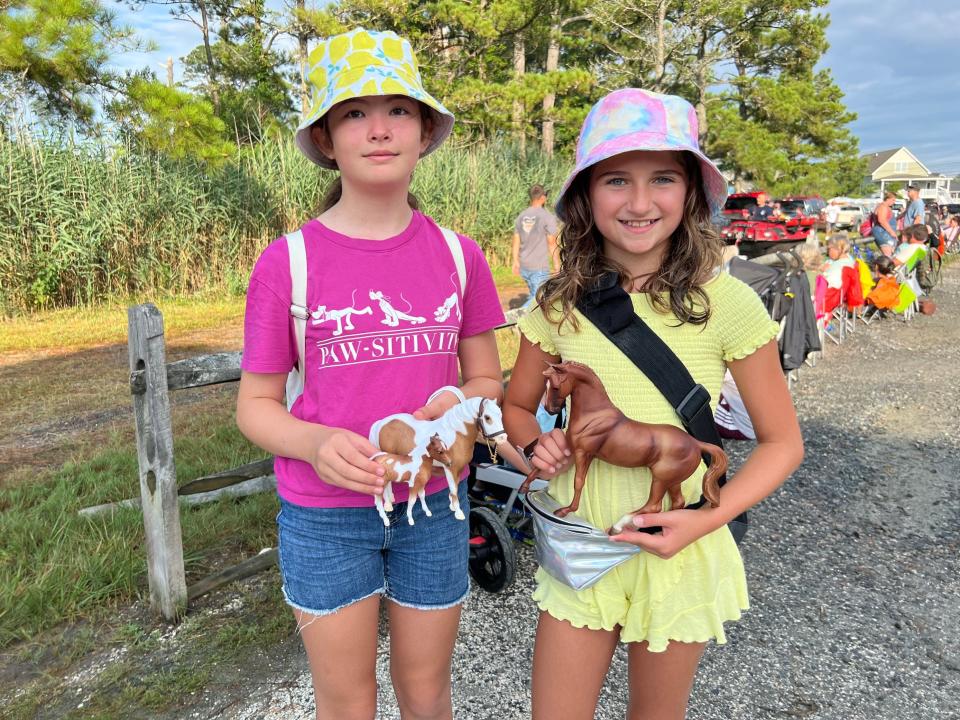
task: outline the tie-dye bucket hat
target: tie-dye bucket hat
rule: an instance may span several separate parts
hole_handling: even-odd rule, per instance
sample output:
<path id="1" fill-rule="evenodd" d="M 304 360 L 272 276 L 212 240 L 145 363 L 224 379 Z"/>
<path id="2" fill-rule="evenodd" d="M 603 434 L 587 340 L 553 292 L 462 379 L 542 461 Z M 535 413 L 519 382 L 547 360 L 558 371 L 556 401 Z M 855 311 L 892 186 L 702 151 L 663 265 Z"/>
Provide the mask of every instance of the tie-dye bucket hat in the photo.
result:
<path id="1" fill-rule="evenodd" d="M 698 123 L 695 110 L 691 104 L 678 96 L 666 95 L 634 88 L 626 88 L 609 93 L 592 107 L 586 118 L 578 140 L 575 166 L 562 187 L 555 205 L 556 214 L 564 221 L 563 199 L 575 178 L 584 170 L 606 159 L 622 153 L 638 150 L 659 151 L 669 150 L 690 152 L 698 158 L 702 172 L 703 187 L 711 213 L 715 214 L 720 211 L 727 196 L 727 183 L 718 168 L 700 150 L 698 140 Z"/>
<path id="2" fill-rule="evenodd" d="M 415 55 L 410 43 L 393 32 L 378 32 L 359 28 L 352 31 L 327 38 L 312 51 L 308 58 L 308 79 L 312 87 L 312 101 L 296 131 L 296 145 L 310 160 L 326 168 L 336 168 L 335 163 L 320 152 L 310 137 L 310 127 L 337 103 L 356 98 L 385 95 L 401 95 L 417 100 L 433 109 L 437 120 L 432 132 L 431 140 L 423 155 L 430 153 L 442 143 L 453 129 L 454 115 L 424 90 Z"/>

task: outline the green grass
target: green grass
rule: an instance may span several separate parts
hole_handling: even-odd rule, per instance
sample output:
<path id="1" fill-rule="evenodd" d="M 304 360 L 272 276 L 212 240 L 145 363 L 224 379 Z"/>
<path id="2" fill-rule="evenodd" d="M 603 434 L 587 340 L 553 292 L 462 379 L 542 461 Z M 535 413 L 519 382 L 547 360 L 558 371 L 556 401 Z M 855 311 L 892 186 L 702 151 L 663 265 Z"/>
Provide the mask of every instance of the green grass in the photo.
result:
<path id="1" fill-rule="evenodd" d="M 149 300 L 145 298 L 129 298 L 81 308 L 78 307 L 41 311 L 0 321 L 0 353 L 35 351 L 54 349 L 58 351 L 108 344 L 127 342 L 127 307 Z M 242 296 L 208 293 L 179 297 L 162 297 L 148 298 L 163 311 L 165 333 L 168 337 L 200 329 L 242 322 L 245 302 Z"/>
<path id="2" fill-rule="evenodd" d="M 121 147 L 63 146 L 21 135 L 0 138 L 0 316 L 42 309 L 95 305 L 113 297 L 180 295 L 203 291 L 242 294 L 254 260 L 269 241 L 316 215 L 323 190 L 335 174 L 317 169 L 296 150 L 290 137 L 242 149 L 224 167 L 212 168 L 196 162 L 174 162 Z M 423 210 L 439 222 L 472 236 L 481 244 L 492 264 L 507 264 L 513 219 L 526 204 L 528 187 L 535 182 L 558 189 L 570 162 L 564 157 L 548 158 L 534 151 L 522 156 L 510 144 L 494 143 L 458 148 L 449 143 L 419 163 L 411 186 Z"/>
<path id="3" fill-rule="evenodd" d="M 136 451 L 115 437 L 108 448 L 87 462 L 69 463 L 38 482 L 0 488 L 0 508 L 4 509 L 4 530 L 0 546 L 0 647 L 26 639 L 68 620 L 95 619 L 119 604 L 126 604 L 146 593 L 145 558 L 142 515 L 138 510 L 125 510 L 89 518 L 76 514 L 83 507 L 139 496 Z M 188 573 L 195 578 L 208 573 L 225 552 L 248 555 L 275 544 L 274 518 L 277 499 L 269 494 L 181 509 L 185 561 Z M 185 479 L 239 465 L 264 455 L 245 441 L 227 417 L 211 425 L 209 415 L 194 417 L 175 438 L 177 476 Z"/>

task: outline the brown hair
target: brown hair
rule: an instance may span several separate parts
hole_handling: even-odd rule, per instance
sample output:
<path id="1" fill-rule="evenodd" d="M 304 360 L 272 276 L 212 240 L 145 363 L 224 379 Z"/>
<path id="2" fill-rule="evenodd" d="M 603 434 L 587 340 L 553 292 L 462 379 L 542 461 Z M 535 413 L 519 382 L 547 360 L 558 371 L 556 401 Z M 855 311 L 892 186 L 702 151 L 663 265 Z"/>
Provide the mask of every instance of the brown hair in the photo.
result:
<path id="1" fill-rule="evenodd" d="M 701 287 L 720 263 L 722 245 L 717 231 L 711 223 L 709 206 L 704 192 L 699 161 L 691 153 L 680 151 L 677 158 L 686 175 L 687 189 L 682 220 L 670 239 L 670 245 L 657 272 L 647 278 L 639 289 L 648 294 L 655 309 L 663 313 L 671 312 L 683 323 L 706 324 L 710 316 L 709 298 Z M 574 307 L 592 284 L 608 271 L 618 272 L 621 283 L 626 283 L 632 278 L 626 268 L 607 258 L 603 251 L 603 238 L 595 224 L 589 200 L 589 180 L 591 170 L 587 169 L 578 175 L 563 197 L 563 224 L 559 241 L 561 270 L 542 285 L 537 294 L 537 299 L 549 320 L 559 327 L 568 321 L 576 331 L 579 324 L 573 314 Z M 559 303 L 560 318 L 549 317 Z"/>
<path id="2" fill-rule="evenodd" d="M 914 239 L 923 243 L 927 242 L 929 235 L 929 231 L 925 225 L 916 224 L 905 227 L 903 231 L 904 240 Z"/>
<path id="3" fill-rule="evenodd" d="M 895 265 L 891 258 L 884 256 L 879 256 L 875 261 L 875 268 L 878 274 L 886 276 L 895 273 Z"/>
<path id="4" fill-rule="evenodd" d="M 537 199 L 546 195 L 545 190 L 543 186 L 539 184 L 534 184 L 529 190 L 529 198 L 532 202 Z"/>
<path id="5" fill-rule="evenodd" d="M 891 191 L 885 191 L 884 193 L 883 200 L 885 201 L 892 198 L 895 199 L 897 197 L 895 193 Z"/>
<path id="6" fill-rule="evenodd" d="M 342 181 L 339 175 L 328 185 L 321 202 L 317 215 L 324 213 L 338 203 L 342 195 Z M 432 134 L 434 128 L 439 124 L 433 109 L 418 100 L 417 102 L 421 112 L 422 134 Z M 327 119 L 329 111 L 315 121 L 312 126 L 318 128 L 326 135 L 329 141 L 330 136 Z M 419 210 L 419 202 L 415 195 L 408 192 L 407 200 L 410 207 L 415 210 Z"/>

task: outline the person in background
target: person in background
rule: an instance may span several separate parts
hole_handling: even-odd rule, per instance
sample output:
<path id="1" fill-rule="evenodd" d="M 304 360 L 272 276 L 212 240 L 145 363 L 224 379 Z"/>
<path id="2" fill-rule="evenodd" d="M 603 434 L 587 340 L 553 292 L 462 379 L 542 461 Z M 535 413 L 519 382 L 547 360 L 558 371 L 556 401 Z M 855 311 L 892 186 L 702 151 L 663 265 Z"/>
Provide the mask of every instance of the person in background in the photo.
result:
<path id="1" fill-rule="evenodd" d="M 907 189 L 909 202 L 903 216 L 902 230 L 912 225 L 925 223 L 925 206 L 919 195 L 919 188 L 910 184 Z"/>
<path id="2" fill-rule="evenodd" d="M 544 208 L 547 198 L 543 185 L 535 184 L 529 190 L 530 205 L 516 217 L 512 245 L 512 271 L 523 278 L 529 288 L 529 297 L 523 308 L 528 309 L 534 305 L 537 291 L 550 274 L 559 268 L 557 249 L 558 224 L 555 216 Z"/>
<path id="3" fill-rule="evenodd" d="M 897 195 L 890 191 L 885 191 L 883 201 L 873 210 L 873 219 L 871 233 L 879 249 L 883 255 L 888 257 L 892 256 L 895 247 L 897 243 L 897 234 L 894 228 L 892 208 Z"/>
<path id="4" fill-rule="evenodd" d="M 827 281 L 828 287 L 838 289 L 842 288 L 842 272 L 844 267 L 855 267 L 855 260 L 849 254 L 849 244 L 845 235 L 838 234 L 831 237 L 827 250 L 828 258 L 821 267 L 821 272 Z"/>
<path id="5" fill-rule="evenodd" d="M 929 236 L 929 232 L 926 225 L 912 225 L 905 228 L 903 232 L 903 241 L 901 245 L 897 247 L 896 251 L 892 259 L 896 266 L 907 264 L 910 260 L 918 251 L 926 253 L 925 247 Z"/>
<path id="6" fill-rule="evenodd" d="M 829 203 L 824 210 L 824 215 L 827 226 L 827 232 L 832 234 L 835 229 L 839 217 L 840 207 L 837 201 L 834 200 Z"/>
<path id="7" fill-rule="evenodd" d="M 878 312 L 883 316 L 887 310 L 892 310 L 900 303 L 900 286 L 895 277 L 896 267 L 892 259 L 882 255 L 876 259 L 874 265 L 877 277 L 877 283 L 864 300 L 868 307 L 865 313 L 865 318 Z"/>
<path id="8" fill-rule="evenodd" d="M 773 211 L 773 207 L 769 202 L 768 196 L 764 193 L 759 193 L 757 197 L 757 205 L 751 210 L 750 217 L 751 220 L 758 220 L 765 221 L 769 219 Z"/>
<path id="9" fill-rule="evenodd" d="M 947 220 L 944 232 L 944 239 L 946 248 L 949 252 L 960 243 L 960 216 L 953 215 Z"/>

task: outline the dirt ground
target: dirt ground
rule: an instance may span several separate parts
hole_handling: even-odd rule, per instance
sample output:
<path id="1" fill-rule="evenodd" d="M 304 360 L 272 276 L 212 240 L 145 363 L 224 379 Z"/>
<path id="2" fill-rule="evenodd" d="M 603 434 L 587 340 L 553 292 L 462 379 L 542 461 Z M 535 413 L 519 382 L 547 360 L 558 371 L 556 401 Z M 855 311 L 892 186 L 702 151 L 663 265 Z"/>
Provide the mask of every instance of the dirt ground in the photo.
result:
<path id="1" fill-rule="evenodd" d="M 689 717 L 693 720 L 810 718 L 814 720 L 890 720 L 902 718 L 956 718 L 956 698 L 960 696 L 960 628 L 957 615 L 960 488 L 960 396 L 955 378 L 960 356 L 960 264 L 945 269 L 943 286 L 935 292 L 939 312 L 906 324 L 892 318 L 861 327 L 843 346 L 829 346 L 816 368 L 804 368 L 793 392 L 808 448 L 804 464 L 783 488 L 752 510 L 750 534 L 743 550 L 753 607 L 740 622 L 730 625 L 728 646 L 710 646 L 697 676 Z M 245 614 L 264 596 L 275 597 L 279 580 L 275 569 L 202 598 L 179 627 L 154 622 L 142 602 L 121 610 L 111 628 L 63 628 L 59 633 L 88 633 L 88 651 L 65 661 L 50 644 L 28 658 L 14 650 L 0 656 L 0 713 L 22 679 L 43 671 L 58 678 L 57 690 L 36 718 L 83 717 L 91 682 L 133 650 L 115 640 L 111 629 L 128 623 L 154 627 L 152 651 L 138 654 L 141 673 L 153 672 L 190 648 L 189 638 L 223 617 Z M 529 677 L 536 609 L 529 599 L 534 562 L 528 547 L 520 545 L 517 583 L 506 592 L 491 595 L 474 588 L 466 604 L 454 664 L 454 717 L 475 720 L 529 717 Z M 295 633 L 281 641 L 215 667 L 212 679 L 169 712 L 129 715 L 162 719 L 308 720 L 313 717 L 306 659 Z M 58 421 L 0 423 L 0 472 L 18 462 L 55 463 L 64 449 L 130 423 L 128 398 L 124 393 L 126 348 L 95 348 L 70 358 L 50 358 L 40 367 L 44 378 L 77 377 L 95 367 L 115 386 L 99 406 L 89 405 Z M 621 719 L 625 711 L 625 653 L 617 652 L 596 717 Z M 169 359 L 238 346 L 239 336 L 217 332 L 172 340 Z M 385 638 L 377 657 L 381 687 L 389 688 L 388 648 Z M 25 367 L 0 360 L 0 384 L 21 377 Z M 398 718 L 395 702 L 386 688 L 379 718 Z M 729 443 L 733 469 L 749 452 L 748 443 Z"/>

